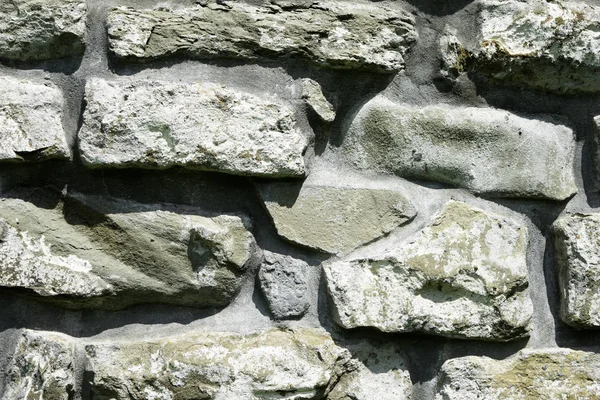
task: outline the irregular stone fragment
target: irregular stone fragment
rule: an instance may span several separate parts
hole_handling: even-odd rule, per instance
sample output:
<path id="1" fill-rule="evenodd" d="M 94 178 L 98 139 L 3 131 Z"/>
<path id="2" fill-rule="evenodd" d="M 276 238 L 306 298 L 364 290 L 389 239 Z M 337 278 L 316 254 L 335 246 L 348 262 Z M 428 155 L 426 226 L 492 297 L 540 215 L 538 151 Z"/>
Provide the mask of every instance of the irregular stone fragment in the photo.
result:
<path id="1" fill-rule="evenodd" d="M 62 124 L 64 99 L 61 90 L 50 82 L 44 84 L 6 76 L 0 76 L 0 138 L 0 161 L 36 161 L 50 159 L 68 159 L 70 154 Z"/>
<path id="2" fill-rule="evenodd" d="M 371 5 L 354 3 L 314 2 L 307 6 L 295 4 L 274 4 L 258 7 L 240 2 L 228 2 L 226 6 L 211 3 L 206 7 L 200 7 L 170 11 L 162 9 L 143 10 L 121 7 L 111 10 L 107 22 L 110 51 L 118 58 L 143 61 L 171 56 L 175 54 L 198 59 L 228 58 L 246 60 L 293 58 L 298 57 L 327 68 L 371 70 L 378 72 L 396 72 L 404 68 L 404 56 L 417 37 L 414 18 L 406 11 Z"/>
<path id="3" fill-rule="evenodd" d="M 330 253 L 343 253 L 383 236 L 399 226 L 411 220 L 417 212 L 408 199 L 399 192 L 390 190 L 344 187 L 324 186 L 305 182 L 304 184 L 277 183 L 258 186 L 266 207 L 272 218 L 279 234 L 290 241 Z"/>
<path id="4" fill-rule="evenodd" d="M 443 77 L 449 80 L 453 80 L 466 71 L 469 63 L 471 59 L 471 55 L 469 51 L 465 49 L 456 36 L 456 31 L 448 28 L 444 35 L 442 35 L 439 42 L 440 44 L 442 67 L 440 72 Z"/>
<path id="5" fill-rule="evenodd" d="M 74 398 L 76 387 L 74 367 L 74 355 L 75 347 L 72 338 L 62 334 L 47 332 L 40 333 L 29 330 L 23 330 L 17 343 L 16 348 L 6 372 L 6 384 L 2 399 L 53 400 L 70 400 Z"/>
<path id="6" fill-rule="evenodd" d="M 449 183 L 479 193 L 504 197 L 524 197 L 563 200 L 573 195 L 577 190 L 574 179 L 574 136 L 571 129 L 539 120 L 523 118 L 509 112 L 487 108 L 461 108 L 436 105 L 416 108 L 395 104 L 379 95 L 362 108 L 349 129 L 344 145 L 344 152 L 349 162 L 362 169 L 372 169 L 414 179 L 421 179 Z"/>
<path id="7" fill-rule="evenodd" d="M 560 93 L 597 93 L 600 89 L 600 83 L 597 78 L 600 68 L 600 38 L 597 32 L 597 27 L 600 22 L 600 8 L 580 2 L 570 2 L 537 0 L 527 1 L 483 0 L 481 5 L 479 45 L 470 49 L 475 60 L 474 69 L 502 83 L 521 86 L 525 85 L 537 89 Z"/>
<path id="8" fill-rule="evenodd" d="M 298 400 L 319 398 L 333 376 L 334 365 L 339 357 L 347 356 L 345 350 L 336 346 L 329 336 L 319 330 L 307 329 L 288 331 L 271 329 L 250 334 L 239 334 L 227 332 L 198 332 L 165 339 L 105 344 L 91 344 L 85 347 L 89 359 L 88 368 L 91 377 L 89 382 L 91 395 L 95 399 L 134 400 L 159 399 L 225 399 L 229 400 L 280 399 Z"/>
<path id="9" fill-rule="evenodd" d="M 265 259 L 260 268 L 259 275 L 261 289 L 266 298 L 270 311 L 274 318 L 281 319 L 300 317 L 305 314 L 309 307 L 307 296 L 307 271 L 309 267 L 305 262 L 291 257 L 265 251 L 264 255 Z"/>
<path id="10" fill-rule="evenodd" d="M 302 98 L 306 100 L 307 105 L 325 122 L 333 122 L 335 119 L 336 113 L 332 105 L 325 97 L 319 84 L 313 80 L 308 78 L 302 79 Z"/>
<path id="11" fill-rule="evenodd" d="M 94 78 L 87 83 L 86 90 L 87 105 L 82 128 L 79 133 L 79 143 L 82 160 L 88 167 L 122 167 L 163 168 L 178 166 L 194 169 L 219 171 L 239 175 L 290 177 L 305 175 L 305 168 L 303 154 L 308 142 L 307 137 L 297 128 L 292 110 L 281 104 L 277 104 L 243 92 L 237 92 L 215 84 L 203 83 L 183 83 L 160 81 L 110 81 Z"/>
<path id="12" fill-rule="evenodd" d="M 85 48 L 84 36 L 85 30 L 86 2 L 82 0 L 12 0 L 0 2 L 0 60 L 27 61 L 36 61 L 76 56 L 82 55 Z"/>
<path id="13" fill-rule="evenodd" d="M 567 399 L 595 399 L 600 397 L 600 357 L 595 353 L 555 348 L 556 349 L 523 350 L 512 357 L 500 361 L 484 357 L 470 356 L 448 360 L 442 367 L 439 378 L 436 400 L 460 400 L 535 399 L 544 400 Z"/>
<path id="14" fill-rule="evenodd" d="M 405 362 L 406 356 L 398 346 L 391 344 L 372 343 L 364 341 L 348 345 L 349 350 L 354 358 L 342 365 L 343 372 L 339 373 L 340 378 L 327 396 L 327 400 L 372 400 L 375 395 L 378 400 L 411 400 L 412 384 L 407 366 Z"/>
<path id="15" fill-rule="evenodd" d="M 333 301 L 335 321 L 344 328 L 374 327 L 385 332 L 422 332 L 450 337 L 505 341 L 528 335 L 532 306 L 528 291 L 526 256 L 528 236 L 526 227 L 506 218 L 470 206 L 465 203 L 450 201 L 425 229 L 400 243 L 392 250 L 382 255 L 370 258 L 333 261 L 324 264 L 328 291 Z"/>
<path id="16" fill-rule="evenodd" d="M 138 303 L 162 303 L 200 307 L 227 305 L 238 292 L 245 269 L 257 261 L 257 246 L 247 227 L 248 222 L 236 216 L 221 215 L 209 218 L 197 215 L 195 210 L 170 204 L 140 204 L 120 200 L 78 195 L 68 195 L 62 199 L 57 195 L 35 190 L 0 200 L 0 226 L 2 233 L 0 244 L 0 286 L 5 288 L 24 289 L 43 298 L 70 308 L 121 308 Z"/>
<path id="17" fill-rule="evenodd" d="M 600 327 L 600 244 L 598 240 L 600 236 L 600 214 L 574 214 L 559 219 L 553 226 L 555 246 L 556 250 L 561 294 L 561 317 L 563 321 L 575 327 L 586 328 Z"/>

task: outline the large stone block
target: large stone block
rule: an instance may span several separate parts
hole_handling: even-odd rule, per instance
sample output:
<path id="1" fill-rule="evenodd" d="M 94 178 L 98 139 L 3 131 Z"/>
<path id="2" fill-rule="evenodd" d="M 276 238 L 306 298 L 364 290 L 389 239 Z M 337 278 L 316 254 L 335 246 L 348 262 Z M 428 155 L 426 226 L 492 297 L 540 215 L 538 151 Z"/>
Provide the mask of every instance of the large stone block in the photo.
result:
<path id="1" fill-rule="evenodd" d="M 259 185 L 259 190 L 266 207 L 272 218 L 279 234 L 290 241 L 329 253 L 344 253 L 383 236 L 399 226 L 411 220 L 417 213 L 410 201 L 399 191 L 392 190 L 327 186 L 305 182 L 301 184 L 279 183 Z"/>
<path id="2" fill-rule="evenodd" d="M 442 367 L 439 378 L 436 400 L 458 400 L 537 399 L 541 400 L 574 399 L 600 399 L 600 357 L 595 353 L 556 348 L 554 349 L 524 350 L 507 359 L 498 361 L 487 357 L 468 356 L 449 360 Z"/>
<path id="3" fill-rule="evenodd" d="M 276 1 L 270 5 L 258 7 L 240 2 L 231 2 L 224 6 L 212 2 L 208 6 L 168 11 L 163 9 L 143 10 L 121 7 L 111 10 L 107 22 L 110 51 L 119 59 L 133 59 L 142 61 L 179 55 L 200 59 L 228 58 L 246 60 L 275 60 L 283 58 L 302 58 L 318 65 L 330 68 L 370 70 L 381 72 L 395 72 L 403 69 L 405 53 L 417 38 L 413 17 L 405 11 L 366 4 L 322 2 L 317 3 Z"/>
<path id="4" fill-rule="evenodd" d="M 178 166 L 194 169 L 219 171 L 233 174 L 278 177 L 292 177 L 305 175 L 304 154 L 309 139 L 297 128 L 293 111 L 285 105 L 262 99 L 256 96 L 208 83 L 189 83 L 158 81 L 135 81 L 123 80 L 107 81 L 93 77 L 86 86 L 86 106 L 83 125 L 79 133 L 79 146 L 83 163 L 90 167 L 117 167 L 166 168 Z"/>
<path id="5" fill-rule="evenodd" d="M 437 105 L 418 108 L 395 104 L 379 95 L 363 107 L 348 130 L 344 145 L 344 153 L 349 162 L 362 169 L 371 169 L 410 178 L 442 182 L 466 188 L 474 192 L 503 197 L 524 197 L 563 200 L 573 195 L 577 190 L 574 179 L 574 152 L 575 144 L 573 132 L 569 128 L 535 119 L 527 119 L 508 112 L 489 108 L 466 108 Z"/>
<path id="6" fill-rule="evenodd" d="M 83 55 L 85 47 L 84 37 L 85 33 L 86 2 L 82 0 L 3 0 L 0 4 L 0 60 L 27 61 L 37 61 Z"/>
<path id="7" fill-rule="evenodd" d="M 600 244 L 598 240 L 600 236 L 600 214 L 574 214 L 560 218 L 553 226 L 561 296 L 561 318 L 568 324 L 581 328 L 600 328 Z"/>
<path id="8" fill-rule="evenodd" d="M 529 297 L 526 258 L 528 235 L 525 227 L 507 218 L 472 207 L 464 203 L 450 201 L 425 229 L 399 243 L 389 252 L 374 257 L 326 262 L 324 268 L 328 291 L 334 306 L 334 320 L 344 328 L 373 327 L 386 332 L 421 332 L 451 337 L 504 341 L 527 336 L 532 312 L 532 304 Z"/>
<path id="9" fill-rule="evenodd" d="M 72 308 L 122 308 L 133 304 L 148 303 L 162 303 L 200 307 L 227 305 L 238 292 L 245 268 L 258 261 L 257 247 L 252 235 L 248 230 L 249 222 L 237 216 L 221 215 L 210 217 L 201 216 L 193 209 L 166 204 L 141 204 L 120 200 L 78 195 L 68 195 L 62 199 L 35 189 L 32 193 L 24 193 L 0 200 L 0 287 L 25 290 L 42 298 Z"/>
<path id="10" fill-rule="evenodd" d="M 36 161 L 50 159 L 68 159 L 70 155 L 62 123 L 64 100 L 61 90 L 49 81 L 44 84 L 6 76 L 0 76 L 0 161 L 18 162 L 23 161 Z"/>

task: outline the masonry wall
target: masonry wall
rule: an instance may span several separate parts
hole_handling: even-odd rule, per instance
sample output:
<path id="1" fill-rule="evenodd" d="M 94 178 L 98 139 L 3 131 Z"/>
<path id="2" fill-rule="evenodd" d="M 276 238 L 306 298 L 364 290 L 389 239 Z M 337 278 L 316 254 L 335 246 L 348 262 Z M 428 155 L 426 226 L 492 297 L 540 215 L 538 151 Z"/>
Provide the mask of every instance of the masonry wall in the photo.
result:
<path id="1" fill-rule="evenodd" d="M 459 0 L 453 1 L 198 1 L 0 0 L 0 392 L 5 400 L 238 399 L 600 399 L 598 368 L 600 228 L 596 141 L 600 94 L 599 8 L 591 2 Z"/>

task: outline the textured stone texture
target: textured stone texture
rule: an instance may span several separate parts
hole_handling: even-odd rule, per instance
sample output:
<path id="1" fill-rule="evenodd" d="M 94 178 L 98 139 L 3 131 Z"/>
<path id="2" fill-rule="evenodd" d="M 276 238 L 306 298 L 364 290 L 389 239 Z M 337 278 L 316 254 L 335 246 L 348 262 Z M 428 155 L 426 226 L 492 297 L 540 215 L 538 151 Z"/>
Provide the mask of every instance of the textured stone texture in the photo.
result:
<path id="1" fill-rule="evenodd" d="M 330 253 L 344 253 L 389 233 L 395 228 L 409 221 L 416 215 L 416 211 L 408 199 L 399 192 L 390 190 L 325 186 L 307 183 L 302 185 L 285 183 L 259 185 L 260 193 L 280 235 L 293 242 Z"/>
<path id="2" fill-rule="evenodd" d="M 299 317 L 305 314 L 309 307 L 307 296 L 307 269 L 310 268 L 308 264 L 301 260 L 295 259 L 291 257 L 265 251 L 264 256 L 264 261 L 260 268 L 259 274 L 260 286 L 262 291 L 265 296 L 272 316 L 277 319 L 283 319 Z"/>
<path id="3" fill-rule="evenodd" d="M 86 345 L 86 352 L 90 361 L 87 368 L 93 373 L 90 384 L 90 390 L 95 400 L 200 399 L 251 400 L 256 399 L 284 399 L 295 400 L 321 398 L 318 394 L 323 392 L 333 376 L 334 365 L 339 358 L 348 357 L 345 350 L 335 345 L 329 336 L 318 330 L 304 329 L 289 331 L 272 329 L 251 334 L 239 334 L 224 332 L 199 332 L 166 339 L 108 344 Z"/>
<path id="4" fill-rule="evenodd" d="M 15 350 L 7 370 L 7 384 L 2 395 L 2 399 L 53 400 L 70 400 L 74 398 L 75 390 L 74 353 L 75 349 L 71 338 L 63 334 L 45 332 L 41 333 L 29 330 L 23 330 L 20 334 Z"/>
<path id="5" fill-rule="evenodd" d="M 503 399 L 512 400 L 531 399 L 548 400 L 571 399 L 595 399 L 600 397 L 600 376 L 598 372 L 600 365 L 600 357 L 595 353 L 564 349 L 541 349 L 539 350 L 524 350 L 507 359 L 499 361 L 484 357 L 469 356 L 450 360 L 443 364 L 439 379 L 436 400 L 492 400 Z"/>
<path id="6" fill-rule="evenodd" d="M 600 244 L 597 240 L 600 236 L 600 214 L 576 214 L 563 217 L 553 225 L 561 292 L 561 317 L 567 323 L 574 326 L 587 328 L 600 327 Z"/>
<path id="7" fill-rule="evenodd" d="M 0 60 L 25 61 L 35 61 L 83 55 L 85 47 L 84 39 L 85 27 L 86 5 L 84 0 L 3 0 L 0 4 Z"/>
<path id="8" fill-rule="evenodd" d="M 417 38 L 413 17 L 405 11 L 365 4 L 324 2 L 286 5 L 282 2 L 260 7 L 249 5 L 239 2 L 230 2 L 225 6 L 211 2 L 207 6 L 173 11 L 159 10 L 137 10 L 121 7 L 110 12 L 107 22 L 110 50 L 118 58 L 144 60 L 160 58 L 177 54 L 200 59 L 227 58 L 246 60 L 264 59 L 273 60 L 284 58 L 302 58 L 318 65 L 330 68 L 372 70 L 382 72 L 394 72 L 404 69 L 404 54 Z"/>
<path id="9" fill-rule="evenodd" d="M 313 80 L 308 78 L 302 79 L 302 97 L 310 108 L 318 115 L 320 119 L 326 122 L 333 122 L 335 119 L 336 113 L 332 105 L 325 97 L 319 84 Z"/>
<path id="10" fill-rule="evenodd" d="M 283 105 L 274 103 L 246 93 L 234 91 L 218 85 L 206 83 L 182 83 L 158 81 L 109 81 L 91 78 L 86 87 L 87 106 L 84 115 L 84 122 L 79 134 L 79 143 L 82 160 L 88 167 L 121 167 L 164 168 L 179 166 L 196 169 L 220 171 L 233 174 L 283 177 L 302 176 L 305 172 L 303 153 L 308 141 L 304 134 L 297 129 L 292 110 Z"/>
<path id="11" fill-rule="evenodd" d="M 34 191 L 0 201 L 0 228 L 2 236 L 0 243 L 0 285 L 5 288 L 24 289 L 65 306 L 75 308 L 120 308 L 137 303 L 164 303 L 195 306 L 218 306 L 228 304 L 240 288 L 243 272 L 256 258 L 256 243 L 241 217 L 223 215 L 210 218 L 197 215 L 193 210 L 171 205 L 138 204 L 116 199 L 105 199 L 91 196 L 69 195 L 62 200 L 56 195 Z"/>
<path id="12" fill-rule="evenodd" d="M 66 159 L 70 157 L 70 151 L 67 145 L 62 123 L 64 99 L 62 93 L 58 87 L 49 82 L 44 84 L 6 76 L 0 76 L 0 138 L 0 161 L 36 161 L 50 159 Z"/>
<path id="13" fill-rule="evenodd" d="M 466 188 L 477 193 L 506 197 L 527 197 L 563 200 L 577 192 L 573 171 L 574 155 L 574 136 L 570 128 L 537 120 L 523 118 L 509 112 L 487 108 L 462 108 L 437 105 L 418 108 L 395 104 L 379 95 L 363 107 L 349 129 L 344 146 L 344 153 L 348 161 L 362 169 L 373 169 L 415 179 L 422 179 L 443 182 Z"/>
<path id="14" fill-rule="evenodd" d="M 470 206 L 465 203 L 450 201 L 428 226 L 400 243 L 387 253 L 373 257 L 327 262 L 324 267 L 328 291 L 333 301 L 336 322 L 345 328 L 374 327 L 386 332 L 421 332 L 459 338 L 473 338 L 504 341 L 528 335 L 532 306 L 529 296 L 526 257 L 528 237 L 526 228 L 509 219 Z"/>
<path id="15" fill-rule="evenodd" d="M 513 1 L 486 0 L 482 2 L 480 42 L 480 47 L 472 49 L 473 55 L 477 63 L 477 70 L 501 82 L 517 85 L 525 85 L 538 89 L 561 93 L 599 92 L 600 86 L 597 77 L 600 67 L 600 38 L 597 32 L 597 26 L 600 21 L 600 8 L 580 2 L 551 2 L 542 0 L 524 1 Z"/>

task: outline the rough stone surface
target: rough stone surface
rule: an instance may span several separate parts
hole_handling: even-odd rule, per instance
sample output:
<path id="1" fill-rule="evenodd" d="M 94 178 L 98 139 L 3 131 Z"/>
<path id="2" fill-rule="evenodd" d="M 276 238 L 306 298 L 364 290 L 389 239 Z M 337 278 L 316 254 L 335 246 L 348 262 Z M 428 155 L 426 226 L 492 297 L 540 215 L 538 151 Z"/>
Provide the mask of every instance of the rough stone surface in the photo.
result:
<path id="1" fill-rule="evenodd" d="M 438 393 L 435 400 L 488 400 L 505 399 L 510 400 L 533 399 L 548 400 L 571 399 L 595 399 L 600 397 L 600 359 L 597 353 L 554 348 L 556 349 L 524 350 L 507 359 L 499 361 L 486 357 L 468 356 L 447 361 L 442 367 L 438 383 Z"/>
<path id="2" fill-rule="evenodd" d="M 395 104 L 379 95 L 363 107 L 349 129 L 344 146 L 344 153 L 349 162 L 362 169 L 373 169 L 409 178 L 444 182 L 468 189 L 475 192 L 504 197 L 525 197 L 563 200 L 573 195 L 577 190 L 574 179 L 574 134 L 569 128 L 539 120 L 523 118 L 509 112 L 488 108 L 462 108 L 437 105 L 418 108 Z"/>
<path id="3" fill-rule="evenodd" d="M 568 324 L 582 328 L 600 327 L 600 244 L 597 240 L 600 236 L 600 214 L 575 214 L 563 217 L 554 224 L 555 250 L 556 248 L 559 277 L 559 283 L 561 291 L 561 317 Z"/>
<path id="4" fill-rule="evenodd" d="M 211 3 L 206 6 L 173 11 L 159 10 L 138 10 L 122 7 L 117 8 L 110 12 L 107 22 L 110 50 L 117 58 L 143 60 L 160 58 L 177 54 L 200 59 L 227 58 L 247 60 L 293 58 L 302 58 L 321 66 L 339 69 L 357 69 L 384 72 L 394 72 L 404 69 L 404 54 L 417 38 L 413 17 L 405 11 L 371 5 L 352 3 L 314 2 L 304 5 L 279 2 L 266 6 L 258 7 L 238 2 L 230 2 L 225 5 Z"/>
<path id="5" fill-rule="evenodd" d="M 285 183 L 259 185 L 260 193 L 280 235 L 293 242 L 330 253 L 343 253 L 383 236 L 399 226 L 409 221 L 416 215 L 416 211 L 408 199 L 399 192 L 390 190 L 325 186 L 307 183 L 302 185 Z"/>
<path id="6" fill-rule="evenodd" d="M 477 70 L 499 81 L 516 85 L 525 85 L 538 89 L 561 93 L 599 92 L 600 86 L 597 77 L 600 70 L 600 38 L 597 31 L 597 26 L 600 22 L 600 8 L 580 2 L 546 1 L 542 0 L 526 1 L 484 0 L 482 4 L 479 48 L 473 48 L 472 52 L 477 64 Z"/>
<path id="7" fill-rule="evenodd" d="M 7 370 L 7 380 L 8 384 L 5 388 L 1 398 L 5 399 L 52 400 L 72 400 L 75 393 L 74 348 L 72 340 L 68 336 L 56 333 L 45 332 L 41 333 L 29 330 L 23 330 L 20 334 L 15 350 Z"/>
<path id="8" fill-rule="evenodd" d="M 306 78 L 302 80 L 302 97 L 310 108 L 318 115 L 320 119 L 326 122 L 333 122 L 335 119 L 336 113 L 332 105 L 325 97 L 319 84 L 310 78 Z"/>
<path id="9" fill-rule="evenodd" d="M 324 266 L 328 291 L 333 301 L 336 322 L 345 328 L 374 327 L 386 332 L 421 332 L 459 338 L 473 338 L 504 341 L 528 335 L 532 306 L 529 296 L 526 257 L 528 239 L 527 228 L 504 217 L 489 213 L 460 202 L 450 201 L 428 226 L 397 245 L 394 249 L 380 256 L 328 262 Z"/>
<path id="10" fill-rule="evenodd" d="M 6 76 L 0 76 L 0 150 L 0 161 L 36 161 L 50 159 L 66 159 L 70 157 L 70 151 L 67 144 L 62 124 L 63 108 L 64 103 L 62 91 L 50 82 L 44 84 Z"/>
<path id="11" fill-rule="evenodd" d="M 307 269 L 310 268 L 308 264 L 300 260 L 291 257 L 265 251 L 264 259 L 259 272 L 260 287 L 267 301 L 272 316 L 277 319 L 283 319 L 300 317 L 305 314 L 309 307 L 309 303 L 307 297 Z"/>
<path id="12" fill-rule="evenodd" d="M 187 168 L 219 171 L 233 174 L 284 177 L 302 176 L 305 172 L 303 153 L 309 140 L 297 127 L 293 113 L 288 107 L 241 92 L 237 92 L 219 85 L 204 83 L 182 83 L 159 81 L 108 81 L 100 79 L 91 79 L 86 86 L 87 106 L 85 110 L 83 126 L 79 134 L 79 144 L 82 160 L 88 167 L 119 167 L 166 168 L 174 166 L 182 166 Z"/>
<path id="13" fill-rule="evenodd" d="M 37 61 L 83 55 L 85 47 L 84 37 L 85 29 L 86 3 L 82 0 L 5 0 L 0 3 L 0 60 L 23 61 Z"/>
<path id="14" fill-rule="evenodd" d="M 284 399 L 295 400 L 319 398 L 333 376 L 334 366 L 338 358 L 348 357 L 345 350 L 335 345 L 329 336 L 318 330 L 304 329 L 289 331 L 272 329 L 251 334 L 238 334 L 225 332 L 193 333 L 166 339 L 124 343 L 86 345 L 86 352 L 89 359 L 88 370 L 93 373 L 89 384 L 92 397 L 99 400 L 196 399 L 251 400 L 256 399 Z"/>
<path id="15" fill-rule="evenodd" d="M 243 273 L 250 264 L 256 262 L 256 245 L 252 235 L 247 229 L 247 222 L 236 216 L 221 215 L 209 218 L 198 215 L 192 210 L 172 205 L 140 204 L 119 200 L 73 194 L 61 199 L 57 195 L 34 192 L 0 200 L 0 285 L 5 288 L 24 289 L 43 298 L 71 308 L 120 308 L 137 303 L 163 303 L 196 306 L 218 306 L 228 304 L 240 288 Z"/>

